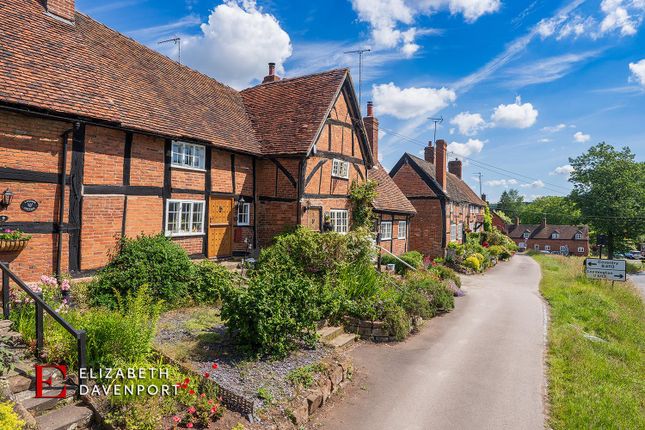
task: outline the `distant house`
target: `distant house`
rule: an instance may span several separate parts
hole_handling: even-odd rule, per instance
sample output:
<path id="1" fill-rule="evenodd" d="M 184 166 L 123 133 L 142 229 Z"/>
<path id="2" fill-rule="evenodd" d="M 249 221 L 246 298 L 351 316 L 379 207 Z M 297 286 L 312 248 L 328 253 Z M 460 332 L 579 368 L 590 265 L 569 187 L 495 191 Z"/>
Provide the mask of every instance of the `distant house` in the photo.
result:
<path id="1" fill-rule="evenodd" d="M 437 140 L 436 149 L 430 144 L 425 148 L 424 159 L 405 153 L 389 173 L 395 183 L 416 209 L 417 214 L 410 228 L 410 250 L 416 250 L 431 257 L 443 257 L 448 243 L 453 242 L 464 243 L 466 231 L 478 231 L 482 228 L 485 203 L 462 179 L 462 163 L 459 159 L 447 162 L 447 146 L 445 140 Z"/>
<path id="2" fill-rule="evenodd" d="M 566 255 L 588 256 L 589 252 L 589 228 L 585 225 L 580 226 L 570 225 L 548 225 L 545 218 L 541 224 L 520 224 L 519 219 L 516 218 L 515 223 L 508 225 L 508 234 L 521 250 L 545 251 L 559 253 Z"/>
<path id="3" fill-rule="evenodd" d="M 505 233 L 507 232 L 508 225 L 506 221 L 495 211 L 491 209 L 491 214 L 492 222 L 493 226 L 497 228 L 499 230 Z"/>

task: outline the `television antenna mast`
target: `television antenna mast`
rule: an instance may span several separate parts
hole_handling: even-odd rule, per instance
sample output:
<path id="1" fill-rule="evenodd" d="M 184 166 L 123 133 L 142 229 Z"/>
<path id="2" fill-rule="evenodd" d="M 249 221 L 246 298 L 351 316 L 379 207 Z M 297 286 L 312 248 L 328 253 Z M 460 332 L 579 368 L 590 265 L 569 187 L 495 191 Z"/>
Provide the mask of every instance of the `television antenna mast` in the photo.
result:
<path id="1" fill-rule="evenodd" d="M 178 46 L 178 63 L 181 64 L 181 38 L 179 37 L 176 37 L 168 39 L 158 42 L 159 45 L 167 43 L 172 43 L 177 46 Z"/>
<path id="2" fill-rule="evenodd" d="M 343 52 L 346 54 L 358 54 L 359 58 L 359 83 L 358 87 L 359 91 L 359 106 L 362 108 L 361 100 L 362 96 L 362 75 L 363 61 L 363 57 L 364 53 L 369 52 L 372 50 L 368 48 L 364 48 L 360 49 L 347 51 Z"/>
<path id="3" fill-rule="evenodd" d="M 427 118 L 434 122 L 434 129 L 433 142 L 437 143 L 436 142 L 436 136 L 437 128 L 437 124 L 440 124 L 444 121 L 443 116 L 439 117 L 431 117 Z"/>
<path id="4" fill-rule="evenodd" d="M 480 197 L 481 197 L 483 193 L 482 190 L 482 179 L 483 173 L 479 172 L 473 174 L 476 175 L 477 175 L 479 179 L 479 181 Z"/>

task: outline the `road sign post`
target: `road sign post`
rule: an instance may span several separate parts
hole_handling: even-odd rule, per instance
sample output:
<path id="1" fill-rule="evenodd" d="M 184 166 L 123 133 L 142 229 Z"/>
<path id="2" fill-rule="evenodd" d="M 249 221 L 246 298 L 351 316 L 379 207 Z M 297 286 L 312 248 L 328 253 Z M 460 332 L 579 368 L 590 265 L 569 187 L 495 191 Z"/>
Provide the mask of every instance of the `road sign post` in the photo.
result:
<path id="1" fill-rule="evenodd" d="M 585 261 L 585 273 L 588 278 L 597 279 L 603 279 L 611 281 L 626 281 L 626 265 L 624 260 L 607 260 L 592 258 L 587 258 Z"/>

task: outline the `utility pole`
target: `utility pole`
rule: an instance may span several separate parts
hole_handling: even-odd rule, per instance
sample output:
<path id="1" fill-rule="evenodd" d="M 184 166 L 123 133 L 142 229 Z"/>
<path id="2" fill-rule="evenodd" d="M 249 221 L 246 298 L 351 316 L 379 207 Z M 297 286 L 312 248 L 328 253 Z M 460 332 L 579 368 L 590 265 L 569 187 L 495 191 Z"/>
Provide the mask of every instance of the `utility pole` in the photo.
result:
<path id="1" fill-rule="evenodd" d="M 174 37 L 176 38 L 172 38 L 158 42 L 159 45 L 167 43 L 172 43 L 177 46 L 178 46 L 178 63 L 181 64 L 181 38 L 179 37 Z"/>
<path id="2" fill-rule="evenodd" d="M 436 136 L 437 128 L 437 124 L 441 124 L 443 122 L 443 118 L 442 116 L 437 118 L 435 117 L 431 117 L 427 118 L 434 122 L 434 129 L 433 142 L 436 143 Z"/>
<path id="3" fill-rule="evenodd" d="M 479 180 L 479 184 L 480 194 L 479 192 L 480 198 L 483 194 L 482 189 L 482 178 L 483 174 L 480 172 L 476 172 L 478 173 L 473 173 L 478 176 Z"/>
<path id="4" fill-rule="evenodd" d="M 363 54 L 372 50 L 368 48 L 363 48 L 361 49 L 353 50 L 343 52 L 346 54 L 358 54 L 359 58 L 359 83 L 358 87 L 359 97 L 359 105 L 362 110 L 362 103 L 361 105 L 362 97 L 362 78 L 363 58 Z"/>

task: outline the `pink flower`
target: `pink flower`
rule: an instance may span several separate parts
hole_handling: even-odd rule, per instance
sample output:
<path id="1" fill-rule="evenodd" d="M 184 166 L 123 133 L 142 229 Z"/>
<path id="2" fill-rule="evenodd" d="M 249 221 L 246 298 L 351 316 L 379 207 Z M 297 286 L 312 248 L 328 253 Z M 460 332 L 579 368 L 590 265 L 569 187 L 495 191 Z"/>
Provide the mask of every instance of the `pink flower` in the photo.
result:
<path id="1" fill-rule="evenodd" d="M 63 280 L 60 287 L 62 291 L 69 291 L 71 288 L 69 280 L 65 279 L 66 280 Z"/>
<path id="2" fill-rule="evenodd" d="M 189 422 L 186 424 L 187 428 L 193 428 L 193 423 L 191 422 Z"/>
<path id="3" fill-rule="evenodd" d="M 211 399 L 209 399 L 208 402 L 209 406 L 211 404 L 213 404 L 213 400 Z"/>
<path id="4" fill-rule="evenodd" d="M 216 413 L 217 409 L 217 404 L 215 407 L 214 405 L 211 409 L 211 413 Z"/>
<path id="5" fill-rule="evenodd" d="M 196 408 L 193 406 L 192 406 L 187 409 L 188 413 L 193 414 L 196 412 Z"/>
<path id="6" fill-rule="evenodd" d="M 173 421 L 177 423 L 181 421 L 181 418 L 178 416 L 173 416 Z"/>
<path id="7" fill-rule="evenodd" d="M 4 229 L 3 232 L 6 233 L 12 233 L 12 230 L 10 229 Z"/>

